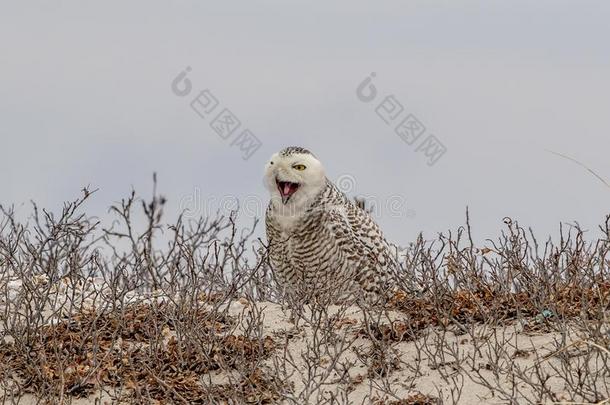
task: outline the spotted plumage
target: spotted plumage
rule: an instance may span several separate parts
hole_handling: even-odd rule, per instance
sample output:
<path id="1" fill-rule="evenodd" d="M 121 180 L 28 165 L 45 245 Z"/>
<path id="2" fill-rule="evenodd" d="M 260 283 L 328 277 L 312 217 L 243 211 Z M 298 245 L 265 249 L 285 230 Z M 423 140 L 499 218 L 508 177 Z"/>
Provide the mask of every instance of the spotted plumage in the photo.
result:
<path id="1" fill-rule="evenodd" d="M 286 157 L 295 154 L 304 154 L 313 155 L 310 151 L 305 148 L 296 146 L 293 146 L 285 148 L 279 152 L 280 155 Z"/>
<path id="2" fill-rule="evenodd" d="M 286 292 L 307 298 L 315 297 L 333 300 L 338 298 L 355 295 L 363 296 L 368 300 L 380 298 L 385 287 L 391 261 L 390 249 L 379 228 L 368 212 L 356 205 L 327 178 L 322 164 L 310 151 L 299 147 L 289 147 L 273 155 L 266 166 L 265 181 L 272 197 L 266 212 L 266 226 L 270 263 L 277 280 Z"/>

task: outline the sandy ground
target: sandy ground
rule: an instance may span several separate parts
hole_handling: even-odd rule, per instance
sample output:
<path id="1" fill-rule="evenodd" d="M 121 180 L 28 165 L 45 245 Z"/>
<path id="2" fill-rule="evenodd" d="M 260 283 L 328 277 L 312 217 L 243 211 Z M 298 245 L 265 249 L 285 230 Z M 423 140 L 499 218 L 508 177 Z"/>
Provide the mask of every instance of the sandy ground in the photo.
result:
<path id="1" fill-rule="evenodd" d="M 357 352 L 365 352 L 371 348 L 371 340 L 362 336 L 363 312 L 357 307 L 350 307 L 341 312 L 342 325 L 336 329 L 342 342 L 350 342 L 349 348 L 339 357 L 340 361 L 350 365 L 347 369 L 352 383 L 347 388 L 345 384 L 333 383 L 341 377 L 334 371 L 324 375 L 331 367 L 333 351 L 324 356 L 328 362 L 321 361 L 316 373 L 321 384 L 308 397 L 308 403 L 314 403 L 333 394 L 342 399 L 345 403 L 362 404 L 370 403 L 375 398 L 386 398 L 390 401 L 407 398 L 417 392 L 433 398 L 442 398 L 445 403 L 453 403 L 457 396 L 457 388 L 461 386 L 458 404 L 493 404 L 508 403 L 499 397 L 499 393 L 473 381 L 454 364 L 473 355 L 475 348 L 470 334 L 466 334 L 429 330 L 416 341 L 392 342 L 390 351 L 398 357 L 395 370 L 390 371 L 387 379 L 369 377 L 368 372 L 372 361 L 358 359 Z M 531 369 L 534 364 L 539 363 L 548 371 L 554 359 L 542 360 L 542 357 L 556 352 L 557 333 L 544 333 L 526 332 L 520 323 L 500 328 L 477 327 L 474 335 L 479 341 L 480 350 L 484 352 L 499 345 L 505 345 L 504 354 L 516 360 L 514 366 L 523 370 Z M 290 311 L 272 303 L 260 303 L 264 316 L 264 333 L 273 336 L 292 336 L 288 341 L 286 350 L 294 360 L 294 375 L 290 380 L 294 385 L 295 393 L 302 393 L 312 388 L 305 386 L 310 374 L 306 372 L 309 365 L 302 357 L 316 344 L 314 327 L 306 321 L 291 321 Z M 535 394 L 525 382 L 511 381 L 508 374 L 500 372 L 497 381 L 492 371 L 483 370 L 482 375 L 492 381 L 496 381 L 509 392 L 516 389 L 527 397 L 534 398 Z M 547 385 L 562 399 L 569 398 L 560 381 L 552 378 Z M 249 311 L 248 307 L 236 301 L 231 308 L 231 314 L 243 318 Z M 399 312 L 390 312 L 385 323 L 398 322 L 403 318 Z M 495 358 L 492 353 L 482 353 L 483 358 L 487 357 L 489 362 L 506 360 Z M 341 308 L 333 307 L 328 310 L 330 315 L 337 313 Z M 434 344 L 445 338 L 444 343 Z M 429 350 L 421 349 L 427 345 Z"/>
<path id="2" fill-rule="evenodd" d="M 558 378 L 552 366 L 559 367 L 559 362 L 552 354 L 557 352 L 559 334 L 527 331 L 519 322 L 503 327 L 475 327 L 471 333 L 463 333 L 456 330 L 428 330 L 416 339 L 395 339 L 385 343 L 377 352 L 371 339 L 363 333 L 364 315 L 359 307 L 330 307 L 320 325 L 329 325 L 333 333 L 327 335 L 328 328 L 316 328 L 311 312 L 305 311 L 303 317 L 296 319 L 291 311 L 275 303 L 265 302 L 252 303 L 243 299 L 231 302 L 228 313 L 238 319 L 243 330 L 251 319 L 262 319 L 262 334 L 273 338 L 279 346 L 265 363 L 267 367 L 285 367 L 288 382 L 293 388 L 292 400 L 284 403 L 319 403 L 332 397 L 336 398 L 337 403 L 366 404 L 384 398 L 388 403 L 420 393 L 431 398 L 440 398 L 445 403 L 474 404 L 506 404 L 505 394 L 514 392 L 520 403 L 529 403 L 525 399 L 535 400 L 536 394 L 527 382 L 538 364 L 550 376 L 546 385 L 560 401 L 570 398 L 565 383 Z M 392 364 L 383 377 L 375 376 L 374 355 L 383 351 L 386 364 Z M 70 400 L 72 404 L 112 403 L 106 396 Z M 404 318 L 400 312 L 388 312 L 382 320 L 383 324 L 400 323 Z M 224 373 L 212 373 L 207 378 L 220 384 L 228 378 Z M 28 405 L 40 402 L 31 396 L 22 396 L 17 403 Z M 578 336 L 563 336 L 563 345 L 576 340 Z M 481 383 L 481 377 L 498 387 L 492 390 Z M 4 397 L 6 403 L 11 403 L 11 399 Z M 472 368 L 480 369 L 478 375 Z M 497 388 L 505 390 L 504 394 Z"/>

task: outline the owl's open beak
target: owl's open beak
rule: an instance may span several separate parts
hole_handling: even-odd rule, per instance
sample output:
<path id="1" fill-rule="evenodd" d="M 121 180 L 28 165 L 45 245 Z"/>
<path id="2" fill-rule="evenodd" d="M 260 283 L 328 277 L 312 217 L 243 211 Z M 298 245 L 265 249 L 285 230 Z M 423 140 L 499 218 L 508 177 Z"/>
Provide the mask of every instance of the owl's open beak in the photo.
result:
<path id="1" fill-rule="evenodd" d="M 278 189 L 282 198 L 282 199 L 283 204 L 286 204 L 294 193 L 298 190 L 299 186 L 299 184 L 290 182 L 276 181 Z"/>

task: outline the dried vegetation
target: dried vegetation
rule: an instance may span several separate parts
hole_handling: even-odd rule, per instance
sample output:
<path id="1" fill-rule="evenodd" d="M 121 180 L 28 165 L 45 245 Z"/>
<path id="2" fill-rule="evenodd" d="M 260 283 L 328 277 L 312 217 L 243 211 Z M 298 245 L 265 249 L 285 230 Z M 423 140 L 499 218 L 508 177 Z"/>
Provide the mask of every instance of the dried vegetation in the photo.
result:
<path id="1" fill-rule="evenodd" d="M 608 307 L 610 303 L 610 217 L 606 218 L 595 238 L 576 227 L 562 228 L 556 241 L 539 242 L 532 233 L 507 217 L 501 237 L 476 247 L 469 224 L 429 242 L 420 238 L 397 254 L 400 264 L 395 275 L 395 290 L 386 308 L 369 309 L 346 304 L 323 307 L 293 303 L 276 288 L 266 257 L 264 242 L 237 230 L 233 215 L 162 224 L 164 198 L 154 193 L 148 202 L 133 194 L 110 209 L 116 220 L 107 227 L 85 214 L 83 205 L 94 194 L 85 189 L 82 196 L 54 214 L 34 206 L 30 219 L 19 223 L 12 208 L 0 207 L 0 395 L 4 403 L 199 403 L 262 404 L 285 403 L 357 404 L 524 403 L 609 403 L 610 383 Z M 160 233 L 169 241 L 159 246 Z"/>

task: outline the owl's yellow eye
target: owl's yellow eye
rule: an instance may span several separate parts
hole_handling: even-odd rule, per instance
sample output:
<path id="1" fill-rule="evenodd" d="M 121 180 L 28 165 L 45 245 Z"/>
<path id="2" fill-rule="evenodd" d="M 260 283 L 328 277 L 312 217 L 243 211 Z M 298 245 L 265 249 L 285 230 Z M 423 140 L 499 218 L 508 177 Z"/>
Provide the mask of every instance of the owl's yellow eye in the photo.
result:
<path id="1" fill-rule="evenodd" d="M 306 166 L 301 164 L 296 164 L 298 165 L 294 165 L 293 167 L 295 170 L 302 171 L 306 169 Z"/>

